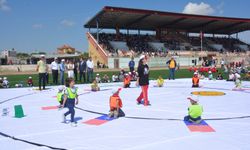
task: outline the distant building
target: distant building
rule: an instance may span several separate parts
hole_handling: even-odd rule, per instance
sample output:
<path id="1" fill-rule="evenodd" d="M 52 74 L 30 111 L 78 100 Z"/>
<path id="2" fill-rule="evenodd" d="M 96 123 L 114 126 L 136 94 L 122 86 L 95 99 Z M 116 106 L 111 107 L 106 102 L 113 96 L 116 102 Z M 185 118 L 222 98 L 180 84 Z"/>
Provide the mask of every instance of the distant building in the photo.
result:
<path id="1" fill-rule="evenodd" d="M 4 59 L 6 59 L 0 64 L 17 64 L 18 63 L 17 54 L 16 50 L 14 49 L 10 50 L 3 50 L 1 53 L 1 58 Z"/>
<path id="2" fill-rule="evenodd" d="M 61 47 L 57 48 L 57 54 L 75 54 L 76 52 L 75 48 L 72 47 L 68 45 L 64 45 Z"/>

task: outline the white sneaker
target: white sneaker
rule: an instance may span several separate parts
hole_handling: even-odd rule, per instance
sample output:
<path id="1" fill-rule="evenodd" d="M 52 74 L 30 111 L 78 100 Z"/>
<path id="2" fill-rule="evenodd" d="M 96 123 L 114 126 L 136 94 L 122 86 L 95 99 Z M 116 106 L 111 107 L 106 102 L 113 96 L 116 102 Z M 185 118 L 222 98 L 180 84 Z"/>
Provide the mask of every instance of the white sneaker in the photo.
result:
<path id="1" fill-rule="evenodd" d="M 71 122 L 71 126 L 73 127 L 77 127 L 77 123 L 75 122 Z"/>

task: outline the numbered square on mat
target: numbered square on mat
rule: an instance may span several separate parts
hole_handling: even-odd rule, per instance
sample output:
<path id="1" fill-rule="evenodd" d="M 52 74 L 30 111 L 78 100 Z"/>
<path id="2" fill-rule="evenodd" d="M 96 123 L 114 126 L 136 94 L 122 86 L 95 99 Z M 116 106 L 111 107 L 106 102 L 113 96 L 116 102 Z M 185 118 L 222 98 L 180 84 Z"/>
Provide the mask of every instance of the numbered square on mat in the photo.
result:
<path id="1" fill-rule="evenodd" d="M 93 119 L 83 122 L 84 124 L 93 125 L 100 125 L 105 123 L 109 121 L 106 120 Z"/>

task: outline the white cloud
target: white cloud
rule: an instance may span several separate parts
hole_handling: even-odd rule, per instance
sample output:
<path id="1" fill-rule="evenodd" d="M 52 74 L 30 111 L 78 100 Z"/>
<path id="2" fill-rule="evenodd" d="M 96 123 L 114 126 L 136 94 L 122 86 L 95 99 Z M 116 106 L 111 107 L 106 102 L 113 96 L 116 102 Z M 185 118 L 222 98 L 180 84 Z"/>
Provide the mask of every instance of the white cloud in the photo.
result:
<path id="1" fill-rule="evenodd" d="M 190 14 L 206 15 L 211 15 L 215 13 L 215 9 L 213 8 L 212 7 L 212 6 L 203 2 L 202 1 L 199 5 L 199 3 L 195 3 L 189 2 L 184 8 L 183 13 Z"/>
<path id="2" fill-rule="evenodd" d="M 224 12 L 224 8 L 223 10 L 224 6 L 224 1 L 219 2 L 221 3 L 216 7 L 216 11 L 217 10 L 219 15 L 222 15 Z"/>
<path id="3" fill-rule="evenodd" d="M 33 24 L 32 27 L 34 29 L 39 29 L 43 28 L 43 25 L 41 24 Z"/>
<path id="4" fill-rule="evenodd" d="M 0 10 L 3 11 L 9 11 L 11 9 L 7 4 L 7 0 L 0 0 Z"/>
<path id="5" fill-rule="evenodd" d="M 61 21 L 60 24 L 67 27 L 70 27 L 75 25 L 75 22 L 68 20 L 65 19 Z"/>

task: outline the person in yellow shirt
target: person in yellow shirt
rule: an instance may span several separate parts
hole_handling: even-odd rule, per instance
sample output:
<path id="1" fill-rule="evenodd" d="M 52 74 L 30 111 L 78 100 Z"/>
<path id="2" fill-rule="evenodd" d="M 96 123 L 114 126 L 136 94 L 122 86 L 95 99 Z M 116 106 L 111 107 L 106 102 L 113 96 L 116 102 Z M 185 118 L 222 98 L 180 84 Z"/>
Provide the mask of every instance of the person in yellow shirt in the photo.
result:
<path id="1" fill-rule="evenodd" d="M 100 87 L 99 87 L 97 82 L 94 78 L 92 85 L 91 83 L 91 91 L 95 91 L 93 92 L 97 91 L 100 91 Z"/>
<path id="2" fill-rule="evenodd" d="M 191 96 L 186 99 L 190 100 L 191 105 L 188 108 L 188 116 L 186 116 L 184 117 L 184 121 L 187 121 L 196 123 L 200 124 L 199 123 L 202 121 L 201 116 L 203 112 L 203 108 L 202 105 L 198 104 L 199 101 L 198 96 L 194 95 Z"/>
<path id="3" fill-rule="evenodd" d="M 159 76 L 157 80 L 157 87 L 163 87 L 164 83 L 164 78 L 163 80 L 162 76 Z"/>
<path id="4" fill-rule="evenodd" d="M 41 55 L 40 57 L 40 61 L 37 62 L 37 66 L 36 70 L 38 71 L 39 77 L 39 90 L 41 90 L 41 83 L 43 83 L 43 90 L 45 90 L 46 78 L 46 72 L 48 71 L 48 67 L 46 63 L 45 55 Z"/>
<path id="5" fill-rule="evenodd" d="M 168 65 L 169 69 L 169 80 L 172 79 L 174 80 L 175 78 L 175 69 L 177 65 L 175 60 L 172 56 L 171 59 L 165 63 Z"/>

